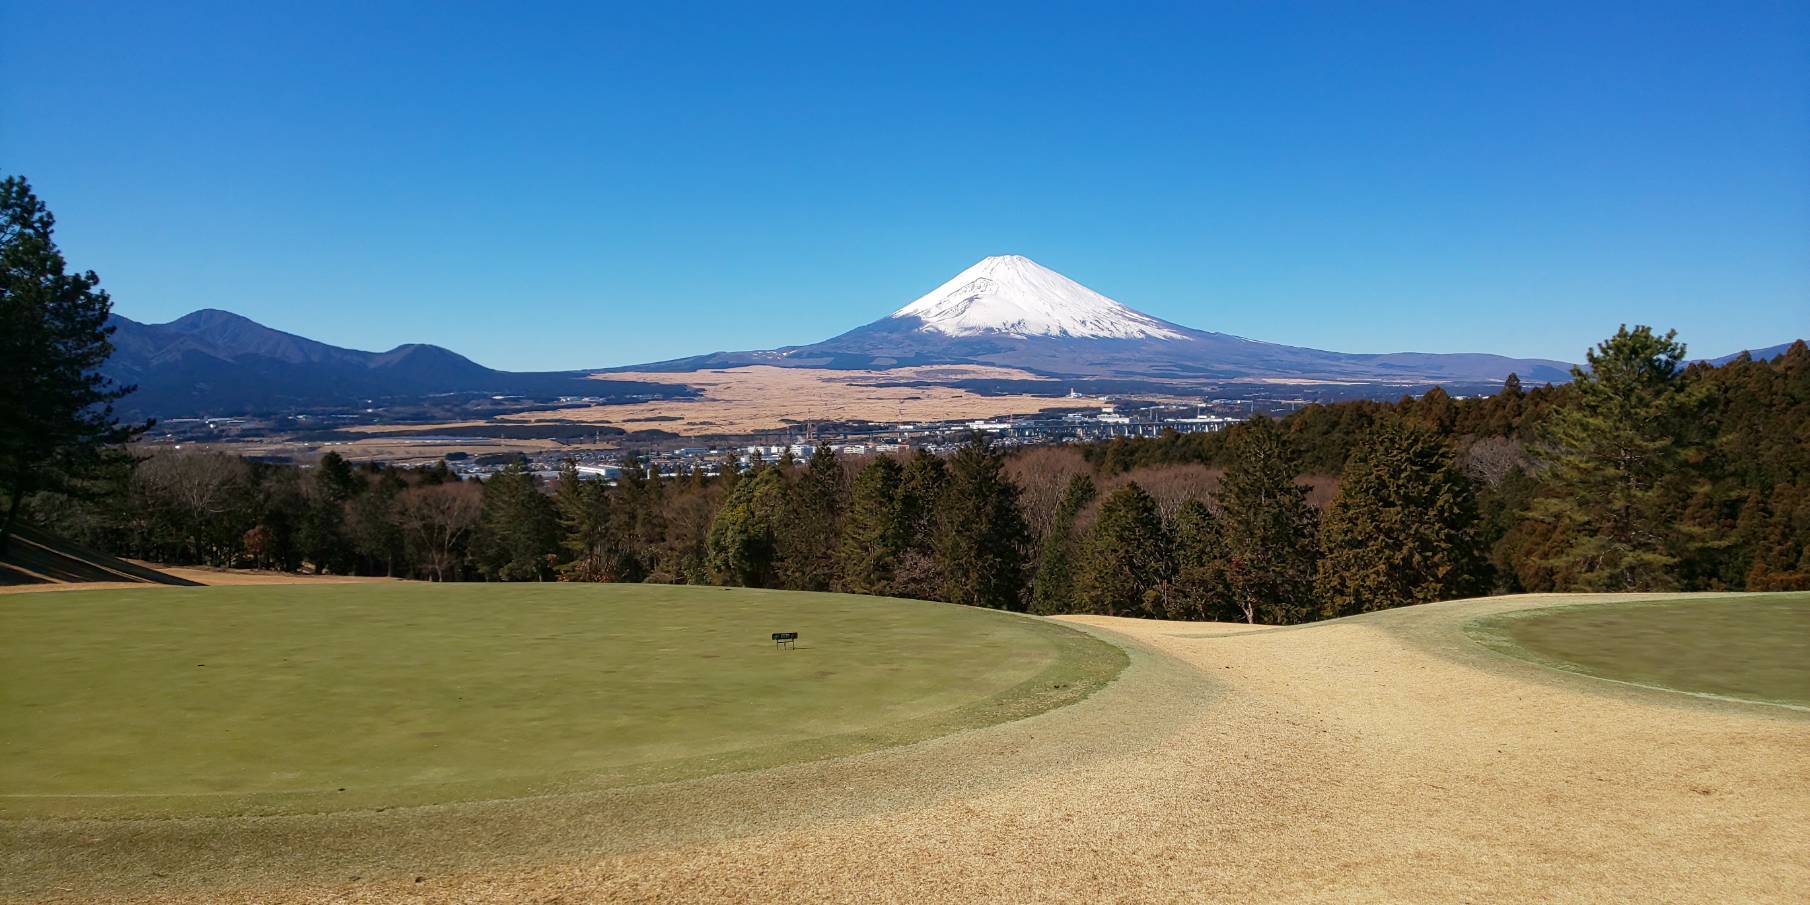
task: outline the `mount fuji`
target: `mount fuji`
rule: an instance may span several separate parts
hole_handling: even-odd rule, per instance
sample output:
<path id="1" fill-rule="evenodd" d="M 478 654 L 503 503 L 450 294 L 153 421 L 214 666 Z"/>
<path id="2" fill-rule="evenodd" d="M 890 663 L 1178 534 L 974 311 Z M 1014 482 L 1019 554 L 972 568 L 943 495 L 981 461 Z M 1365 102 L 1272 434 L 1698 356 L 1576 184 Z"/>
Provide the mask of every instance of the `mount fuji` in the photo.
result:
<path id="1" fill-rule="evenodd" d="M 1050 377 L 1143 379 L 1188 383 L 1225 380 L 1317 381 L 1390 384 L 1436 383 L 1469 384 L 1499 383 L 1511 372 L 1532 383 L 1569 380 L 1569 363 L 1543 359 L 1519 359 L 1480 353 L 1441 354 L 1423 353 L 1352 354 L 1283 345 L 1187 327 L 1144 314 L 1020 255 L 987 256 L 920 298 L 871 323 L 818 343 L 765 351 L 723 352 L 613 371 L 686 371 L 760 364 L 806 368 L 879 369 L 911 365 L 977 364 L 1016 368 Z"/>

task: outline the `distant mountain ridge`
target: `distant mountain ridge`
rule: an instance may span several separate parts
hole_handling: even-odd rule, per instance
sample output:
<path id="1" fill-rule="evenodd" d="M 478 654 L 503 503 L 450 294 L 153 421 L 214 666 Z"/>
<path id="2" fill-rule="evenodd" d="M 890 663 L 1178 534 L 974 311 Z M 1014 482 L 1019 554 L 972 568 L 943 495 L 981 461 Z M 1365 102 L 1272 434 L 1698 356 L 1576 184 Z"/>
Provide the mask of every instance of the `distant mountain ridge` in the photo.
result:
<path id="1" fill-rule="evenodd" d="M 1475 386 L 1498 383 L 1512 372 L 1529 384 L 1569 380 L 1569 363 L 1477 353 L 1341 353 L 1265 342 L 1190 328 L 1143 314 L 1018 255 L 987 258 L 885 317 L 818 343 L 767 350 L 715 353 L 634 366 L 559 372 L 506 372 L 487 368 L 440 346 L 410 343 L 380 353 L 342 348 L 268 327 L 219 308 L 198 310 L 166 324 L 148 324 L 113 315 L 115 353 L 103 370 L 119 382 L 140 387 L 118 406 L 124 412 L 158 417 L 215 416 L 358 407 L 448 397 L 521 396 L 544 401 L 566 396 L 620 399 L 694 395 L 694 390 L 666 383 L 593 378 L 615 372 L 650 371 L 675 373 L 753 365 L 871 371 L 911 365 L 980 364 L 1021 369 L 1037 375 L 1144 386 L 1154 382 L 1184 385 L 1233 380 L 1375 384 L 1383 388 L 1435 384 Z M 1764 360 L 1785 353 L 1790 342 L 1745 353 Z M 1743 353 L 1709 360 L 1721 365 Z"/>
<path id="2" fill-rule="evenodd" d="M 683 371 L 753 364 L 805 367 L 869 369 L 909 365 L 968 363 L 1018 368 L 1048 376 L 1078 378 L 1149 378 L 1194 381 L 1257 379 L 1401 384 L 1430 383 L 1496 384 L 1512 372 L 1528 383 L 1568 381 L 1570 363 L 1555 360 L 1514 358 L 1484 353 L 1343 353 L 1277 344 L 1182 326 L 1139 312 L 1020 255 L 986 257 L 923 297 L 874 322 L 817 343 L 765 351 L 725 352 L 615 370 Z"/>
<path id="3" fill-rule="evenodd" d="M 1756 361 L 1769 361 L 1787 352 L 1795 342 L 1806 341 L 1801 339 L 1791 342 L 1782 343 L 1768 347 L 1743 351 L 1705 360 L 1710 364 L 1720 366 L 1731 362 L 1745 355 Z"/>
<path id="4" fill-rule="evenodd" d="M 119 404 L 122 410 L 160 417 L 237 415 L 319 407 L 339 408 L 393 400 L 449 395 L 607 396 L 640 392 L 683 393 L 677 388 L 643 383 L 587 379 L 588 372 L 511 373 L 487 368 L 440 346 L 408 343 L 380 353 L 343 348 L 270 328 L 240 315 L 217 309 L 201 309 L 165 324 L 146 324 L 118 315 L 112 315 L 114 353 L 103 372 L 123 384 L 137 384 L 138 390 Z"/>

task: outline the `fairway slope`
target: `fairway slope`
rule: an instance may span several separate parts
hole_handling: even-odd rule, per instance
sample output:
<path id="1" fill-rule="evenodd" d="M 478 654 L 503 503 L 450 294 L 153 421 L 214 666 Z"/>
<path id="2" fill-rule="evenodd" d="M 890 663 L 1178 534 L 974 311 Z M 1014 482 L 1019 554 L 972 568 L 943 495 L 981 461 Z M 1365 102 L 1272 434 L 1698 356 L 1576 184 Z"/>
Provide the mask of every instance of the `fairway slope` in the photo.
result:
<path id="1" fill-rule="evenodd" d="M 1564 902 L 1801 901 L 1810 876 L 1800 851 L 1810 824 L 1810 716 L 1771 706 L 1727 702 L 1610 682 L 1502 654 L 1472 639 L 1471 625 L 1507 613 L 1631 598 L 1520 597 L 1443 603 L 1287 629 L 1072 616 L 1063 620 L 1123 648 L 1131 663 L 1114 681 L 1072 706 L 858 754 L 688 780 L 511 802 L 472 803 L 369 813 L 156 821 L 18 821 L 0 825 L 9 893 L 29 899 L 20 877 L 37 881 L 36 898 L 82 899 L 97 889 L 160 901 L 912 901 L 916 902 L 1371 901 Z M 56 859 L 100 846 L 105 860 Z"/>

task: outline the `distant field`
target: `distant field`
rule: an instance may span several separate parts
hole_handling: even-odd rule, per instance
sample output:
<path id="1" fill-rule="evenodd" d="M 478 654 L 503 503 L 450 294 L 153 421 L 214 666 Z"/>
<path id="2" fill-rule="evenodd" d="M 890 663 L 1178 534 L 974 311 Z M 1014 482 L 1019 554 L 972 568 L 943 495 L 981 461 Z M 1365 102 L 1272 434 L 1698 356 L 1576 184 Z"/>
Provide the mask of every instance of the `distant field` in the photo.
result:
<path id="1" fill-rule="evenodd" d="M 902 367 L 884 371 L 855 371 L 754 366 L 683 373 L 652 372 L 608 375 L 613 378 L 687 385 L 699 389 L 699 398 L 563 409 L 545 413 L 525 412 L 500 417 L 499 422 L 518 423 L 544 418 L 622 425 L 659 417 L 659 428 L 683 435 L 736 434 L 783 428 L 797 422 L 862 420 L 879 423 L 990 418 L 1016 414 L 1032 414 L 1047 408 L 1095 401 L 1061 399 L 1067 384 L 1015 369 L 968 365 Z M 934 385 L 883 385 L 902 382 L 971 380 L 1002 379 L 1039 380 L 1048 387 L 1048 395 L 983 395 L 964 389 Z"/>
<path id="2" fill-rule="evenodd" d="M 1685 599 L 1567 606 L 1497 615 L 1472 624 L 1472 634 L 1496 649 L 1563 669 L 1618 681 L 1701 694 L 1810 708 L 1810 593 Z"/>
<path id="3" fill-rule="evenodd" d="M 261 814 L 355 809 L 610 788 L 860 752 L 1023 716 L 1078 700 L 1109 679 L 1126 661 L 1118 649 L 1055 623 L 959 606 L 864 597 L 663 586 L 597 585 L 434 585 L 394 583 L 327 587 L 170 588 L 20 595 L 0 603 L 0 817 Z M 797 650 L 777 650 L 768 637 L 774 631 L 799 631 Z"/>

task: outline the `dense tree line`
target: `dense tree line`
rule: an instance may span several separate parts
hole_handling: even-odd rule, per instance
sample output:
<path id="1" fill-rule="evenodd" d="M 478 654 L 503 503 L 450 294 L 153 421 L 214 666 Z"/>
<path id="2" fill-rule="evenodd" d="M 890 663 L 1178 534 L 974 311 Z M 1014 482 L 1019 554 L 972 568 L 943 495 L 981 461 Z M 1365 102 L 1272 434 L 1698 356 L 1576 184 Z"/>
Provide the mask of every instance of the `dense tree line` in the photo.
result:
<path id="1" fill-rule="evenodd" d="M 1719 367 L 1687 362 L 1685 349 L 1672 334 L 1626 327 L 1589 352 L 1569 384 L 1525 390 L 1513 376 L 1495 395 L 1456 400 L 1438 389 L 1394 403 L 1362 402 L 1307 406 L 1278 422 L 1305 472 L 1340 475 L 1339 496 L 1323 509 L 1317 585 L 1325 613 L 1372 609 L 1358 563 L 1362 546 L 1373 548 L 1368 567 L 1378 577 L 1403 575 L 1406 561 L 1387 566 L 1378 559 L 1392 526 L 1414 557 L 1442 547 L 1455 562 L 1480 553 L 1481 561 L 1460 564 L 1436 597 L 1474 590 L 1517 591 L 1719 589 L 1774 590 L 1810 588 L 1810 352 L 1801 341 L 1770 362 L 1740 357 Z M 1105 442 L 1086 449 L 1087 462 L 1109 477 L 1185 462 L 1222 470 L 1238 459 L 1239 431 Z M 1424 598 L 1397 590 L 1384 596 L 1391 605 Z M 1419 528 L 1403 522 L 1402 512 L 1412 513 Z"/>
<path id="2" fill-rule="evenodd" d="M 846 459 L 821 446 L 807 459 L 722 467 L 721 477 L 653 475 L 630 457 L 614 485 L 582 479 L 573 466 L 546 482 L 515 465 L 483 480 L 461 480 L 444 467 L 408 469 L 349 463 L 330 453 L 310 468 L 256 463 L 217 453 L 160 453 L 104 470 L 81 497 L 39 494 L 34 517 L 77 539 L 152 561 L 456 580 L 658 581 L 898 595 L 1025 611 L 1291 623 L 1495 591 L 1804 588 L 1810 577 L 1810 352 L 1800 343 L 1776 361 L 1687 366 L 1675 337 L 1627 328 L 1595 348 L 1569 385 L 1525 390 L 1512 378 L 1497 394 L 1458 400 L 1438 391 L 1396 402 L 1311 406 L 1279 420 L 1258 418 L 1225 432 L 1006 452 L 978 437 L 952 454 Z"/>

